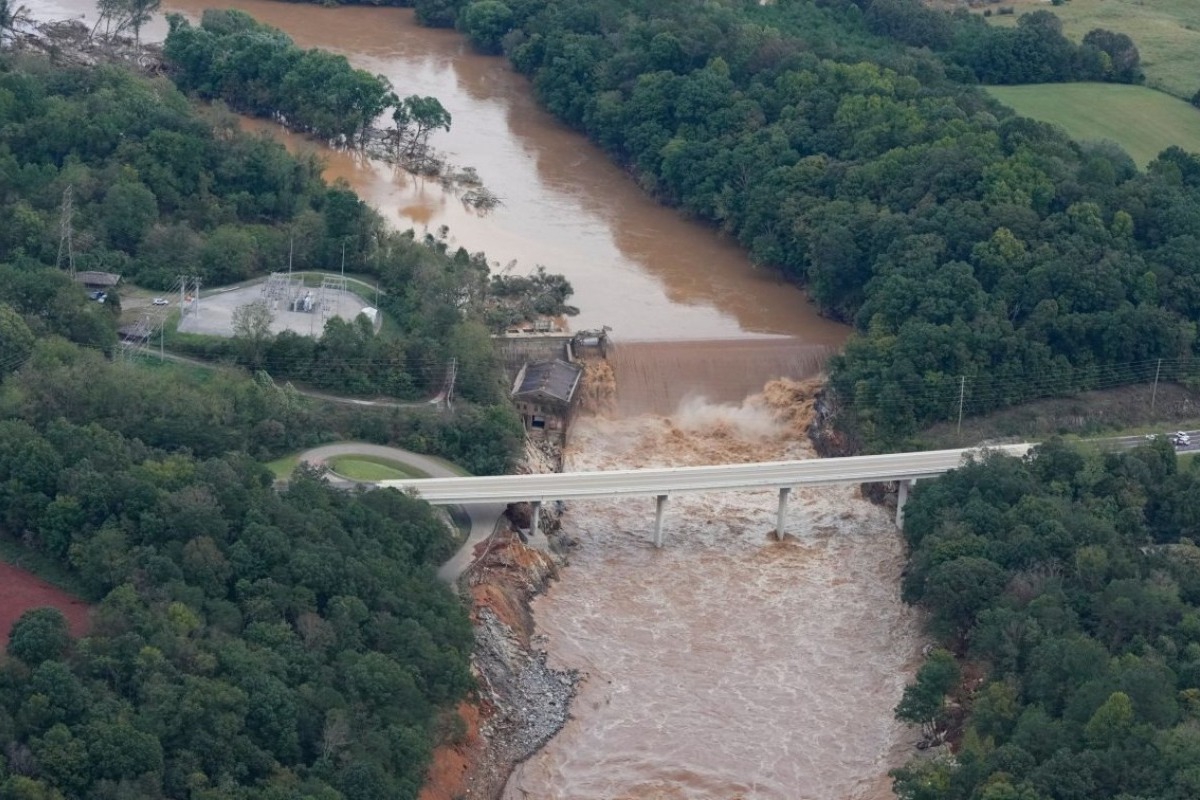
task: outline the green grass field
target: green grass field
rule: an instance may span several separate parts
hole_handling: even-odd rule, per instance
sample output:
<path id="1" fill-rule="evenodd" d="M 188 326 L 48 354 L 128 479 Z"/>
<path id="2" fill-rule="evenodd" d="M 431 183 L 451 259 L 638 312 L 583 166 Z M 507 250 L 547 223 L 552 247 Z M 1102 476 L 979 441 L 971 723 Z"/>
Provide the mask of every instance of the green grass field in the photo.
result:
<path id="1" fill-rule="evenodd" d="M 393 460 L 369 455 L 353 454 L 355 455 L 336 456 L 326 460 L 331 472 L 352 480 L 371 481 L 429 477 L 427 473 Z"/>
<path id="2" fill-rule="evenodd" d="M 284 480 L 289 479 L 299 463 L 299 454 L 297 453 L 267 462 L 265 464 L 275 475 L 277 479 Z"/>
<path id="3" fill-rule="evenodd" d="M 1080 140 L 1111 140 L 1122 146 L 1142 169 L 1163 149 L 1173 144 L 1191 152 L 1200 152 L 1200 110 L 1183 101 L 1144 87 L 1114 84 L 1074 83 L 1018 86 L 986 87 L 990 94 L 1022 115 L 1061 126 L 1074 138 Z"/>
<path id="4" fill-rule="evenodd" d="M 1072 0 L 1056 7 L 1047 3 L 1003 0 L 999 5 L 986 5 L 976 9 L 993 8 L 993 16 L 989 18 L 994 24 L 1013 25 L 1021 12 L 1043 9 L 1052 11 L 1063 21 L 1064 31 L 1072 40 L 1078 42 L 1092 29 L 1101 28 L 1129 35 L 1138 47 L 1148 86 L 1189 100 L 1200 88 L 1200 3 L 1195 0 Z M 994 15 L 998 6 L 1016 6 L 1017 15 Z"/>

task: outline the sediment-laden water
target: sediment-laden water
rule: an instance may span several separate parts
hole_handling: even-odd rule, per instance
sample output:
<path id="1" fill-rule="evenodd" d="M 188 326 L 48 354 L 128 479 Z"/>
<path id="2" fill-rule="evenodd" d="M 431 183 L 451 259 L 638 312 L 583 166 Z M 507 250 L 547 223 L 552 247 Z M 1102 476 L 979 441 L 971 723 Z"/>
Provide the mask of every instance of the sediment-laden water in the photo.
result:
<path id="1" fill-rule="evenodd" d="M 577 541 L 562 579 L 534 604 L 536 620 L 555 663 L 585 673 L 570 724 L 541 753 L 517 769 L 505 793 L 506 800 L 526 798 L 709 800 L 732 798 L 786 800 L 892 797 L 886 771 L 908 758 L 913 735 L 891 717 L 920 650 L 914 613 L 898 599 L 904 548 L 888 512 L 861 499 L 855 487 L 824 487 L 794 492 L 784 542 L 774 541 L 776 494 L 772 491 L 672 496 L 666 516 L 664 549 L 652 548 L 653 499 L 571 502 L 563 520 L 565 534 Z M 568 456 L 568 469 L 602 469 L 721 463 L 813 457 L 802 435 L 804 402 L 788 402 L 789 419 L 780 420 L 770 402 L 761 399 L 736 406 L 692 401 L 671 417 L 587 418 L 577 424 Z M 796 399 L 775 386 L 774 400 Z"/>

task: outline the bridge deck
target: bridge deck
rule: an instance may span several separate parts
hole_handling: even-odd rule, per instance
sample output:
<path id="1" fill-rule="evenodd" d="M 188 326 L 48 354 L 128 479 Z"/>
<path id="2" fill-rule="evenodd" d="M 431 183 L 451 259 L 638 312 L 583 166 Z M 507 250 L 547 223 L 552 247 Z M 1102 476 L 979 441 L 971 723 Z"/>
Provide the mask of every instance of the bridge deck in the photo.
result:
<path id="1" fill-rule="evenodd" d="M 951 450 L 745 464 L 522 475 L 394 480 L 377 482 L 379 486 L 413 490 L 426 501 L 439 505 L 463 503 L 541 501 L 638 496 L 730 490 L 778 489 L 805 486 L 916 479 L 933 477 L 960 466 L 968 455 L 982 453 L 979 449 Z M 1033 444 L 1017 444 L 991 448 L 1012 455 L 1024 455 Z"/>

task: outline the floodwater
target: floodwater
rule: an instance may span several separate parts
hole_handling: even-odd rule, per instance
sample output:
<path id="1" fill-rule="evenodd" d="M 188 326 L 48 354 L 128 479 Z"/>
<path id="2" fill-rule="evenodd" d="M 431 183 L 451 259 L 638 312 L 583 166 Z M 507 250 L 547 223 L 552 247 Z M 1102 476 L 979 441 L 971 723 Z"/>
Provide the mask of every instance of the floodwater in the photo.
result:
<path id="1" fill-rule="evenodd" d="M 454 117 L 450 133 L 437 132 L 430 143 L 454 165 L 475 167 L 485 186 L 502 198 L 503 205 L 485 215 L 467 208 L 439 184 L 351 154 L 314 146 L 328 161 L 327 178 L 345 178 L 359 194 L 399 227 L 434 232 L 448 225 L 450 244 L 485 253 L 496 268 L 525 272 L 540 264 L 569 277 L 581 314 L 570 322 L 578 330 L 612 326 L 614 337 L 627 341 L 797 336 L 810 344 L 841 346 L 849 329 L 820 317 L 803 292 L 766 270 L 756 269 L 734 243 L 656 203 L 600 151 L 537 107 L 526 80 L 499 58 L 473 54 L 459 33 L 417 27 L 410 10 L 360 7 L 336 8 L 261 0 L 164 0 L 162 10 L 197 18 L 204 8 L 239 8 L 287 32 L 300 45 L 343 53 L 358 67 L 387 77 L 399 95 L 435 95 Z M 33 3 L 38 17 L 94 16 L 92 0 L 43 0 Z M 147 41 L 166 35 L 161 14 L 143 32 Z M 283 136 L 292 148 L 313 147 L 298 137 Z"/>
<path id="2" fill-rule="evenodd" d="M 668 505 L 665 548 L 651 547 L 652 499 L 570 503 L 562 525 L 577 542 L 563 577 L 534 607 L 552 661 L 585 673 L 570 723 L 544 750 L 518 768 L 505 792 L 506 800 L 879 800 L 892 797 L 887 771 L 911 754 L 912 734 L 893 720 L 892 711 L 916 665 L 920 640 L 915 615 L 898 600 L 904 548 L 887 512 L 862 500 L 852 486 L 794 492 L 784 542 L 771 539 L 777 498 L 770 491 L 673 497 Z M 164 0 L 163 9 L 196 16 L 203 7 L 239 7 L 288 32 L 299 44 L 344 52 L 355 65 L 387 76 L 399 94 L 436 95 L 455 118 L 451 131 L 432 140 L 453 164 L 473 167 L 504 204 L 487 215 L 471 211 L 439 186 L 344 152 L 331 151 L 262 124 L 294 149 L 315 148 L 326 160 L 328 178 L 343 178 L 397 226 L 432 232 L 448 225 L 451 245 L 486 251 L 496 269 L 528 270 L 539 263 L 568 277 L 576 289 L 576 330 L 612 326 L 616 348 L 591 388 L 589 408 L 572 433 L 568 469 L 597 469 L 814 457 L 803 434 L 812 407 L 790 383 L 769 383 L 767 396 L 748 400 L 775 376 L 812 377 L 849 331 L 818 316 L 801 291 L 756 268 L 728 241 L 651 200 L 598 150 L 536 108 L 527 84 L 500 59 L 473 55 L 455 32 L 422 30 L 405 10 L 220 0 Z M 40 18 L 92 12 L 91 0 L 37 0 L 31 4 Z M 160 39 L 166 26 L 158 19 L 143 35 Z"/>
<path id="3" fill-rule="evenodd" d="M 913 752 L 913 734 L 891 716 L 917 660 L 920 641 L 914 612 L 900 601 L 898 586 L 905 550 L 887 511 L 858 498 L 856 487 L 822 487 L 793 493 L 783 543 L 769 535 L 775 526 L 776 494 L 770 491 L 672 496 L 667 507 L 662 550 L 652 547 L 653 498 L 570 503 L 563 519 L 564 532 L 578 541 L 563 579 L 534 603 L 535 619 L 554 664 L 580 670 L 585 676 L 568 725 L 549 745 L 517 769 L 506 789 L 505 800 L 880 800 L 893 797 L 886 773 Z M 784 393 L 770 402 L 757 399 L 733 406 L 691 401 L 669 418 L 644 415 L 634 419 L 584 418 L 573 430 L 567 469 L 580 470 L 723 463 L 814 457 L 804 437 L 803 403 Z M 784 408 L 794 415 L 789 422 L 774 415 Z"/>

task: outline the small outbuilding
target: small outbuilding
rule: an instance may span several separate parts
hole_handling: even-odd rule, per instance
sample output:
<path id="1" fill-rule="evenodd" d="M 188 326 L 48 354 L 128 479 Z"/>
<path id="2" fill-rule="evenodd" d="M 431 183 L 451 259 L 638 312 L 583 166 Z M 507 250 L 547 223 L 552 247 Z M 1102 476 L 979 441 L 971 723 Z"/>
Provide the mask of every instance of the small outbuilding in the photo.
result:
<path id="1" fill-rule="evenodd" d="M 512 392 L 512 399 L 524 422 L 526 430 L 532 433 L 552 433 L 565 434 L 570 422 L 571 413 L 576 401 L 583 371 L 581 366 L 559 359 L 528 363 L 521 368 L 515 379 Z"/>
<path id="2" fill-rule="evenodd" d="M 116 286 L 121 279 L 121 275 L 113 273 L 97 271 L 81 271 L 76 273 L 75 280 L 89 290 L 107 290 Z"/>

